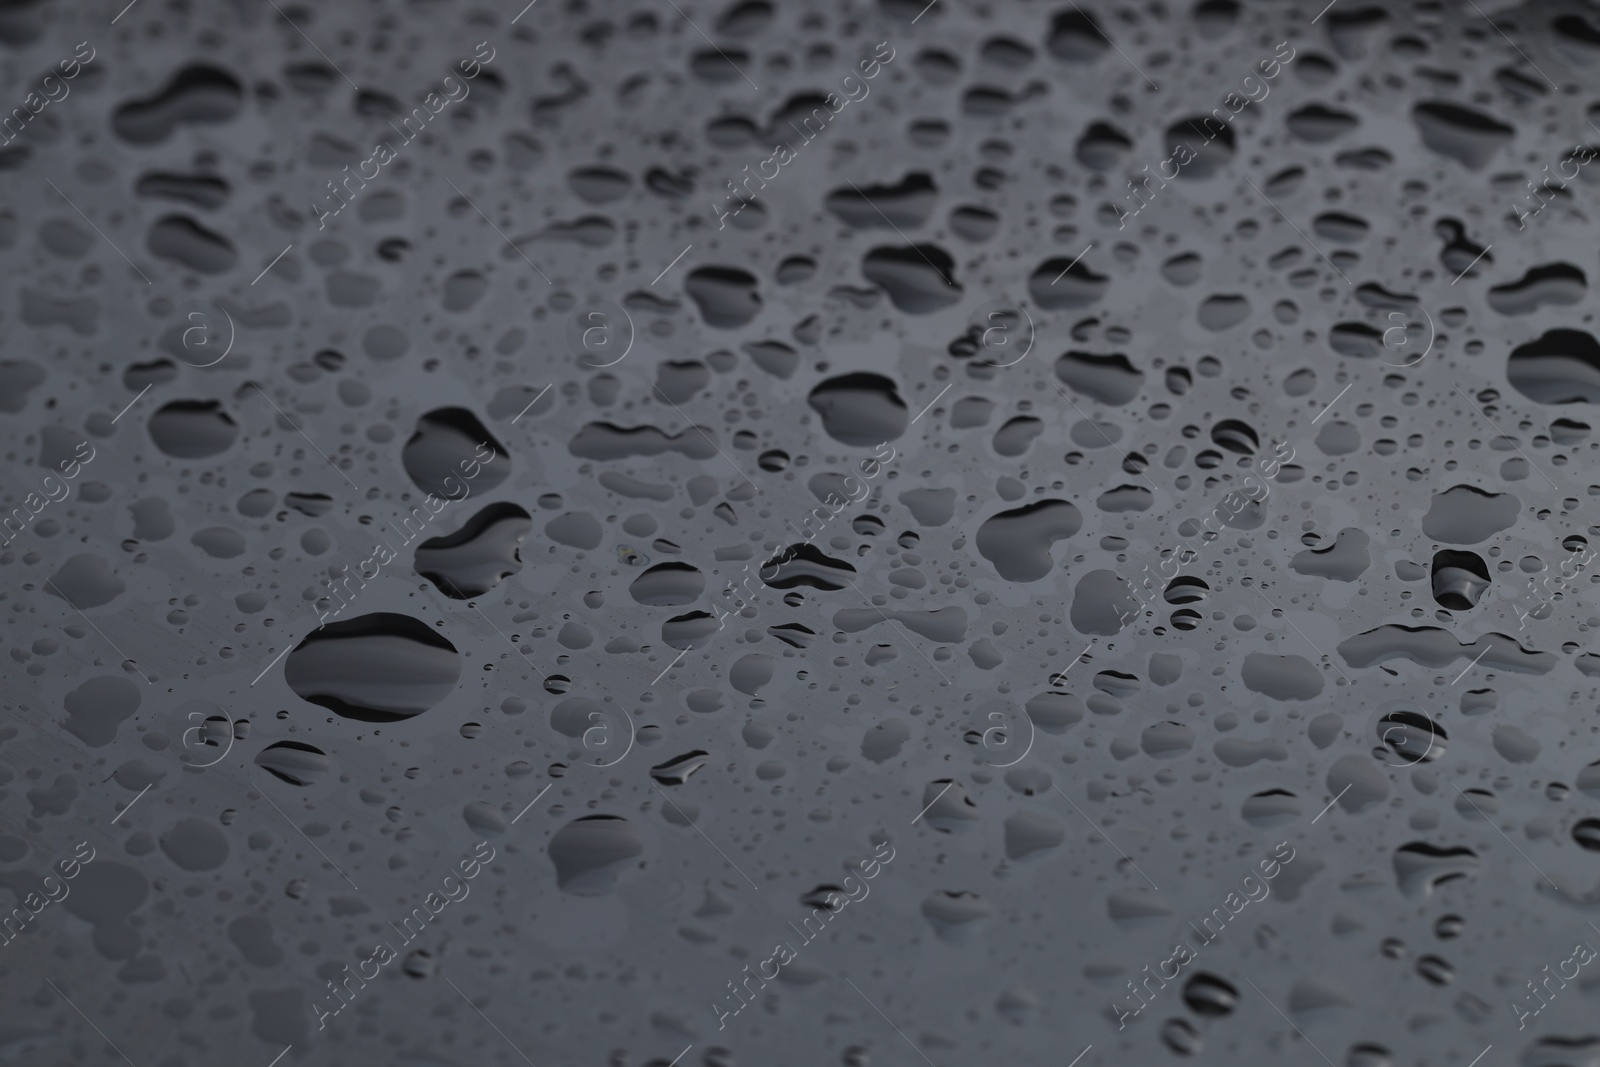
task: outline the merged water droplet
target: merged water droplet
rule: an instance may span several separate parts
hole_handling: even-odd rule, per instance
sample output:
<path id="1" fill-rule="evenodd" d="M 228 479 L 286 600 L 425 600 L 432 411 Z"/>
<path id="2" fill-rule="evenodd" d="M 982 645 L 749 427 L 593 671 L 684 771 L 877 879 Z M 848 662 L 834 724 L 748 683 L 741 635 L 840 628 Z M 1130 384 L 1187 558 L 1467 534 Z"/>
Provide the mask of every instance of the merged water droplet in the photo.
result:
<path id="1" fill-rule="evenodd" d="M 284 662 L 285 681 L 299 697 L 345 717 L 364 722 L 396 722 L 418 715 L 439 704 L 454 691 L 462 669 L 456 646 L 427 625 L 412 617 L 386 611 L 328 623 L 311 632 L 289 653 Z"/>

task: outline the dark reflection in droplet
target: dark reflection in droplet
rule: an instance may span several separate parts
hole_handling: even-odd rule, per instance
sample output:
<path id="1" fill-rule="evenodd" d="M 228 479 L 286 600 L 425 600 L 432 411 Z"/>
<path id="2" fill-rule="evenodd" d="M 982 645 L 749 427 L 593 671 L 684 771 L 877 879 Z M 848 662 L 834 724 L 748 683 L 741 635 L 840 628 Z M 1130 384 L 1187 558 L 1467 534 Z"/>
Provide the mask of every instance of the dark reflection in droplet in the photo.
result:
<path id="1" fill-rule="evenodd" d="M 1082 393 L 1104 404 L 1120 406 L 1136 398 L 1143 386 L 1144 374 L 1133 365 L 1126 355 L 1119 353 L 1100 355 L 1070 350 L 1058 360 L 1054 368 L 1055 375 L 1075 391 Z"/>
<path id="2" fill-rule="evenodd" d="M 1449 102 L 1437 101 L 1418 104 L 1411 113 L 1424 146 L 1461 163 L 1472 171 L 1486 167 L 1501 146 L 1509 143 L 1515 135 L 1514 128 L 1480 111 Z"/>
<path id="3" fill-rule="evenodd" d="M 234 117 L 242 109 L 243 87 L 234 76 L 218 67 L 206 64 L 193 64 L 182 69 L 165 88 L 153 96 L 127 103 L 117 109 L 112 118 L 112 131 L 125 141 L 138 145 L 154 144 L 166 140 L 179 124 L 224 122 Z"/>
<path id="4" fill-rule="evenodd" d="M 465 408 L 448 407 L 431 410 L 418 419 L 417 428 L 402 450 L 402 464 L 414 483 L 425 492 L 454 500 L 490 491 L 510 475 L 511 463 L 508 453 L 473 413 Z"/>
<path id="5" fill-rule="evenodd" d="M 1359 119 L 1352 113 L 1318 104 L 1312 104 L 1293 111 L 1287 116 L 1286 124 L 1293 135 L 1301 140 L 1311 143 L 1323 143 L 1336 139 L 1359 125 Z"/>
<path id="6" fill-rule="evenodd" d="M 225 237 L 208 229 L 193 219 L 180 215 L 168 215 L 154 223 L 148 236 L 147 245 L 151 253 L 202 273 L 212 274 L 225 272 L 236 263 L 238 256 L 232 244 Z"/>
<path id="7" fill-rule="evenodd" d="M 1212 441 L 1225 450 L 1244 456 L 1250 456 L 1259 450 L 1259 438 L 1255 430 L 1245 422 L 1237 419 L 1223 419 L 1211 428 L 1210 435 Z"/>
<path id="8" fill-rule="evenodd" d="M 643 838 L 635 827 L 621 816 L 595 815 L 577 819 L 558 830 L 551 838 L 547 847 L 548 856 L 555 867 L 558 889 L 576 896 L 601 896 L 611 892 L 622 869 L 632 860 L 644 853 Z"/>
<path id="9" fill-rule="evenodd" d="M 177 458 L 188 459 L 205 458 L 225 452 L 238 437 L 239 429 L 232 417 L 216 401 L 178 400 L 167 403 L 149 418 L 149 431 L 153 442 L 162 453 Z"/>
<path id="10" fill-rule="evenodd" d="M 1565 306 L 1579 303 L 1586 295 L 1586 279 L 1582 270 L 1570 263 L 1556 262 L 1530 268 L 1520 280 L 1489 289 L 1487 298 L 1490 308 L 1503 315 L 1514 316 L 1530 314 L 1545 306 Z"/>
<path id="11" fill-rule="evenodd" d="M 955 262 L 950 255 L 936 245 L 924 243 L 910 246 L 874 248 L 867 253 L 862 264 L 862 273 L 868 280 L 884 289 L 893 305 L 899 310 L 911 314 L 929 314 L 950 306 L 962 298 L 963 290 L 954 277 Z"/>
<path id="12" fill-rule="evenodd" d="M 417 573 L 431 580 L 446 595 L 454 599 L 468 599 L 490 591 L 504 579 L 519 572 L 523 566 L 519 547 L 533 527 L 531 515 L 516 504 L 497 502 L 482 509 L 455 532 L 423 542 L 416 548 L 414 565 Z"/>
<path id="13" fill-rule="evenodd" d="M 1468 847 L 1441 847 L 1418 841 L 1405 844 L 1395 849 L 1392 860 L 1397 882 L 1406 897 L 1414 900 L 1429 896 L 1437 887 L 1450 881 L 1475 875 L 1482 865 L 1482 860 L 1478 853 Z"/>
<path id="14" fill-rule="evenodd" d="M 1431 568 L 1433 597 L 1439 605 L 1452 610 L 1468 610 L 1475 606 L 1490 586 L 1491 580 L 1487 562 L 1474 551 L 1441 550 L 1434 555 Z"/>
<path id="15" fill-rule="evenodd" d="M 1089 306 L 1102 298 L 1110 286 L 1110 279 L 1091 270 L 1080 257 L 1055 256 L 1047 259 L 1038 266 L 1030 276 L 1028 283 L 1029 292 L 1039 307 L 1049 310 L 1082 308 Z"/>
<path id="16" fill-rule="evenodd" d="M 1165 132 L 1165 142 L 1169 159 L 1173 159 L 1177 179 L 1204 179 L 1215 175 L 1231 163 L 1236 153 L 1234 130 L 1211 113 L 1189 115 L 1171 124 Z"/>
<path id="17" fill-rule="evenodd" d="M 1082 526 L 1082 514 L 1075 506 L 1065 500 L 1049 499 L 993 515 L 980 525 L 975 539 L 978 552 L 993 565 L 1001 577 L 1014 582 L 1033 582 L 1048 575 L 1054 566 L 1050 547 L 1057 541 L 1075 534 Z"/>
<path id="18" fill-rule="evenodd" d="M 574 168 L 568 175 L 568 184 L 575 194 L 586 203 L 600 205 L 619 199 L 628 193 L 633 181 L 626 172 L 608 165 Z"/>
<path id="19" fill-rule="evenodd" d="M 710 754 L 703 750 L 694 750 L 661 764 L 653 766 L 650 771 L 652 778 L 664 785 L 680 785 L 687 781 L 692 775 L 706 766 L 710 758 Z"/>
<path id="20" fill-rule="evenodd" d="M 1078 162 L 1092 170 L 1103 172 L 1114 170 L 1133 150 L 1133 141 L 1121 130 L 1105 122 L 1097 121 L 1089 126 L 1080 137 L 1075 146 L 1074 155 Z"/>
<path id="21" fill-rule="evenodd" d="M 1394 1059 L 1389 1049 L 1380 1045 L 1369 1043 L 1362 1043 L 1351 1047 L 1346 1060 L 1346 1067 L 1394 1067 Z"/>
<path id="22" fill-rule="evenodd" d="M 291 741 L 282 741 L 269 746 L 256 756 L 254 762 L 279 779 L 292 785 L 306 787 L 312 786 L 331 770 L 330 760 L 324 751 L 312 745 Z"/>
<path id="23" fill-rule="evenodd" d="M 734 329 L 747 324 L 760 312 L 762 305 L 756 277 L 747 271 L 732 267 L 706 266 L 690 272 L 685 282 L 685 289 L 698 307 L 707 325 L 715 328 Z"/>
<path id="24" fill-rule="evenodd" d="M 650 567 L 630 584 L 630 594 L 637 603 L 650 606 L 678 606 L 694 603 L 704 591 L 706 583 L 704 575 L 698 568 L 686 563 L 670 562 Z"/>
<path id="25" fill-rule="evenodd" d="M 1600 403 L 1600 344 L 1588 331 L 1577 329 L 1552 329 L 1534 340 L 1516 347 L 1508 357 L 1507 376 L 1511 385 L 1528 398 L 1543 404 Z"/>
<path id="26" fill-rule="evenodd" d="M 901 436 L 909 421 L 909 413 L 892 380 L 879 374 L 858 372 L 827 379 L 814 388 L 808 397 L 808 403 L 822 418 L 824 431 L 834 439 L 848 445 L 867 446 L 894 440 Z"/>
<path id="27" fill-rule="evenodd" d="M 927 172 L 911 172 L 893 185 L 846 186 L 829 193 L 824 206 L 837 217 L 856 229 L 880 228 L 895 230 L 908 230 L 923 225 L 931 215 L 939 193 Z"/>
<path id="28" fill-rule="evenodd" d="M 752 36 L 765 29 L 774 17 L 774 6 L 766 0 L 742 0 L 728 6 L 716 22 L 716 32 L 721 35 L 739 38 Z"/>
<path id="29" fill-rule="evenodd" d="M 1453 983 L 1455 975 L 1454 968 L 1445 960 L 1441 957 L 1432 954 L 1419 957 L 1416 964 L 1416 973 L 1431 984 L 1439 986 L 1444 986 Z"/>
<path id="30" fill-rule="evenodd" d="M 791 589 L 803 586 L 828 591 L 845 589 L 857 572 L 847 561 L 829 557 L 810 543 L 800 543 L 791 546 L 762 565 L 759 572 L 761 578 L 768 587 L 779 589 Z"/>
<path id="31" fill-rule="evenodd" d="M 1053 16 L 1046 44 L 1048 51 L 1059 60 L 1074 63 L 1091 63 L 1111 48 L 1110 39 L 1095 20 L 1078 5 L 1073 4 L 1070 9 L 1061 10 Z"/>
<path id="32" fill-rule="evenodd" d="M 1203 1039 L 1193 1024 L 1182 1018 L 1171 1018 L 1162 1024 L 1160 1034 L 1163 1044 L 1172 1052 L 1181 1056 L 1195 1056 L 1203 1049 Z"/>
<path id="33" fill-rule="evenodd" d="M 395 722 L 421 714 L 448 697 L 455 687 L 461 672 L 460 654 L 448 640 L 412 616 L 386 612 L 364 615 L 351 620 L 329 623 L 311 632 L 285 659 L 285 679 L 290 688 L 303 699 L 355 720 L 370 722 Z"/>

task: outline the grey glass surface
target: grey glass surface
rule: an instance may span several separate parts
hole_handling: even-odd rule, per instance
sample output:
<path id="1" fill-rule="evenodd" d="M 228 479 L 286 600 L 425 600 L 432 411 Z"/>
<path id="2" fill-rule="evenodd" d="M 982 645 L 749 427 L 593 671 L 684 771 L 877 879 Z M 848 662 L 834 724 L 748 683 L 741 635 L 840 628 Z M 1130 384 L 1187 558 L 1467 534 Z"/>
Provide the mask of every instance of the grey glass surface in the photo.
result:
<path id="1" fill-rule="evenodd" d="M 28 1065 L 647 1065 L 1325 1063 L 1339 1067 L 1600 1067 L 1600 761 L 1592 414 L 1600 368 L 1587 275 L 1595 269 L 1600 15 L 1591 4 L 844 2 L 403 4 L 48 0 L 0 5 L 0 428 L 6 464 L 0 487 L 0 1062 Z"/>

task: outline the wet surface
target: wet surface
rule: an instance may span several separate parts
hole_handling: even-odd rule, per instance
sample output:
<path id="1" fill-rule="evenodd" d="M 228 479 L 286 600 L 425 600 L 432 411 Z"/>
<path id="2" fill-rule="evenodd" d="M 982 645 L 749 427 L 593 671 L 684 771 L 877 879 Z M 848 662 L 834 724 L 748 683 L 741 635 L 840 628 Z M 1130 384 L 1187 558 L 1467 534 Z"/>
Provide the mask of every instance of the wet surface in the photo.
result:
<path id="1" fill-rule="evenodd" d="M 1593 418 L 1600 395 L 1600 328 L 1594 320 L 1600 19 L 1576 2 L 1454 9 L 1371 4 L 975 5 L 944 1 L 393 7 L 135 4 L 104 11 L 49 0 L 2 9 L 0 437 L 4 450 L 0 612 L 0 1061 L 27 1065 L 554 1064 L 1251 1063 L 1600 1067 L 1600 757 L 1591 720 L 1600 701 Z"/>

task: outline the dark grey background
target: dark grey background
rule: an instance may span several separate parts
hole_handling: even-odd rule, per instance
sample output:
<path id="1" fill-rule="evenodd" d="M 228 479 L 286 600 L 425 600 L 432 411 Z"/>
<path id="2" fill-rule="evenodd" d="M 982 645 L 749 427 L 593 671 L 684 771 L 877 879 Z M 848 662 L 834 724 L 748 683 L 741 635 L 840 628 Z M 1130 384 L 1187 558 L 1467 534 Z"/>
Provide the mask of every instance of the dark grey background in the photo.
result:
<path id="1" fill-rule="evenodd" d="M 19 907 L 85 841 L 96 857 L 0 951 L 0 1061 L 22 1064 L 899 1064 L 1139 1062 L 1600 1066 L 1592 967 L 1528 990 L 1600 937 L 1600 842 L 1590 416 L 1600 385 L 1590 303 L 1600 14 L 1590 5 L 860 3 L 208 4 L 0 6 L 5 130 L 0 395 L 4 505 L 24 528 L 0 551 L 6 671 L 0 762 L 0 899 Z M 495 856 L 409 945 L 393 927 L 484 841 Z M 399 953 L 320 1030 L 314 1004 L 384 941 Z M 809 944 L 795 928 L 875 852 L 892 856 Z M 797 955 L 734 1016 L 729 988 L 783 943 Z M 328 185 L 383 145 L 395 153 L 334 217 Z M 1176 942 L 1195 954 L 1136 1017 L 1128 986 L 1172 959 Z M 361 570 L 381 538 L 394 551 L 331 617 L 328 582 Z M 427 101 L 475 54 L 489 57 L 458 102 Z M 402 526 L 457 471 L 471 495 Z M 1209 944 L 1195 930 L 1216 908 L 1231 919 Z M 1199 151 L 1171 178 L 1178 143 Z"/>

